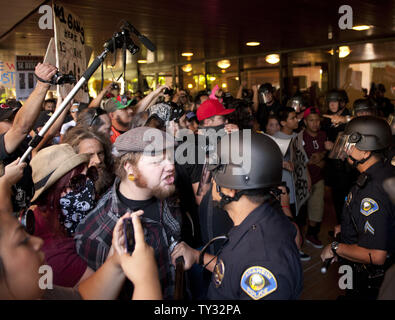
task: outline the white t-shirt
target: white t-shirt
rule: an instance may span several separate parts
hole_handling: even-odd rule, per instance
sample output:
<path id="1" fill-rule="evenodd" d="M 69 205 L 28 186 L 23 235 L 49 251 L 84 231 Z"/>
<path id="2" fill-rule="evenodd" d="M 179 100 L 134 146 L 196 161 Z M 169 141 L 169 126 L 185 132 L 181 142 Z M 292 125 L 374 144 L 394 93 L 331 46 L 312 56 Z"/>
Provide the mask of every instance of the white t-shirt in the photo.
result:
<path id="1" fill-rule="evenodd" d="M 76 122 L 73 120 L 72 120 L 68 122 L 63 124 L 60 131 L 60 134 L 63 135 L 67 132 L 67 130 L 75 126 L 76 126 Z"/>

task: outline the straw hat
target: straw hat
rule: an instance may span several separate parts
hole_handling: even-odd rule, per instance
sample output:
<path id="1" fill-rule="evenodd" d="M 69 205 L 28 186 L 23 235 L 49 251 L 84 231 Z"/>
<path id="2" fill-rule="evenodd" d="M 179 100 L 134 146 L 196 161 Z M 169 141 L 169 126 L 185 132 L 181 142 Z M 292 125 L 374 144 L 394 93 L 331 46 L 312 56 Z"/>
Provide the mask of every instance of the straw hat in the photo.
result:
<path id="1" fill-rule="evenodd" d="M 43 192 L 49 188 L 70 171 L 82 163 L 87 163 L 89 160 L 89 154 L 76 154 L 71 146 L 67 144 L 60 144 L 44 148 L 37 153 L 35 157 L 31 160 L 30 165 L 32 168 L 32 176 L 35 189 L 35 193 L 32 202 L 36 200 Z"/>

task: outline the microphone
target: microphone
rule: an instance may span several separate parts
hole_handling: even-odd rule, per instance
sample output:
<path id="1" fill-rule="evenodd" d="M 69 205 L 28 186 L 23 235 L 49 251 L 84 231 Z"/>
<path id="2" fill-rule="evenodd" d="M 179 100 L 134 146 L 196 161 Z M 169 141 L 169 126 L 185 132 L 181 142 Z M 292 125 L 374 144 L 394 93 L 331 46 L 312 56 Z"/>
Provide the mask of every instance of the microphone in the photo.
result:
<path id="1" fill-rule="evenodd" d="M 130 30 L 130 31 L 134 33 L 144 45 L 147 49 L 153 52 L 156 50 L 156 46 L 146 37 L 139 32 L 132 24 L 125 20 L 120 21 L 123 22 Z"/>
<path id="2" fill-rule="evenodd" d="M 146 37 L 142 35 L 138 36 L 138 37 L 140 40 L 144 45 L 147 49 L 153 52 L 157 49 L 156 48 L 154 44 Z"/>
<path id="3" fill-rule="evenodd" d="M 321 268 L 321 272 L 322 274 L 326 274 L 327 270 L 328 270 L 331 263 L 333 259 L 334 258 L 328 258 L 330 259 L 326 259 L 323 264 Z"/>

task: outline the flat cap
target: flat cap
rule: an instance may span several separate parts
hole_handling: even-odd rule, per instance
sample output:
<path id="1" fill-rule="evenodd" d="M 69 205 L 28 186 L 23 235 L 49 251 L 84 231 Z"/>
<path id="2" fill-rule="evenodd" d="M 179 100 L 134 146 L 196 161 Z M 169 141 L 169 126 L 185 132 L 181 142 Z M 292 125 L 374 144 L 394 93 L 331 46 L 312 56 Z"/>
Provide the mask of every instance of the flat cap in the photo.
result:
<path id="1" fill-rule="evenodd" d="M 165 132 L 161 130 L 155 128 L 149 127 L 138 127 L 131 129 L 119 136 L 114 143 L 115 151 L 115 156 L 121 156 L 130 152 L 138 152 L 153 156 L 161 152 L 166 149 L 174 147 L 174 138 Z"/>

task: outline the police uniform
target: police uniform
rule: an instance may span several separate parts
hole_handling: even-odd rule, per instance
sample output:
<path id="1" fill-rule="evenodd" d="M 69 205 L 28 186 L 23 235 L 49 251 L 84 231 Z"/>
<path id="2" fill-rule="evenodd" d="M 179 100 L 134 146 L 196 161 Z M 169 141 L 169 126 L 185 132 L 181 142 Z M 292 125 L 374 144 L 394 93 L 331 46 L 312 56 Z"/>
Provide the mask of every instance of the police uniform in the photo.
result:
<path id="1" fill-rule="evenodd" d="M 208 298 L 213 300 L 278 299 L 297 299 L 302 291 L 303 281 L 303 273 L 297 248 L 295 243 L 296 229 L 284 215 L 267 203 L 264 203 L 249 214 L 240 225 L 231 229 L 228 235 L 228 240 L 217 258 L 217 263 L 214 269 L 208 293 Z"/>
<path id="2" fill-rule="evenodd" d="M 342 216 L 341 231 L 341 242 L 347 244 L 356 244 L 361 247 L 369 249 L 374 249 L 387 251 L 388 256 L 394 255 L 395 251 L 395 207 L 390 200 L 387 193 L 383 190 L 383 181 L 387 178 L 395 176 L 395 167 L 389 165 L 379 161 L 369 168 L 359 177 L 358 182 L 351 190 L 346 199 Z M 366 282 L 369 275 L 375 274 L 378 280 L 377 285 L 379 287 L 384 271 L 392 261 L 388 258 L 385 267 L 372 265 L 368 266 L 356 263 L 348 262 L 353 267 L 356 274 L 356 290 L 364 290 L 374 286 L 370 283 Z"/>

